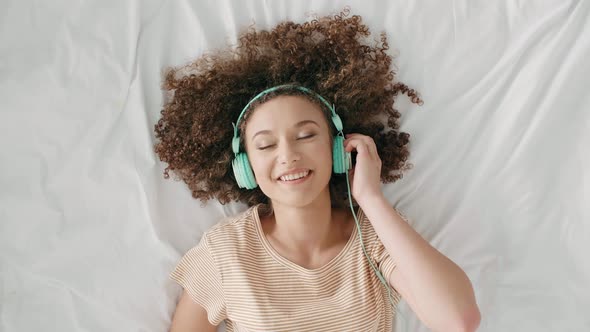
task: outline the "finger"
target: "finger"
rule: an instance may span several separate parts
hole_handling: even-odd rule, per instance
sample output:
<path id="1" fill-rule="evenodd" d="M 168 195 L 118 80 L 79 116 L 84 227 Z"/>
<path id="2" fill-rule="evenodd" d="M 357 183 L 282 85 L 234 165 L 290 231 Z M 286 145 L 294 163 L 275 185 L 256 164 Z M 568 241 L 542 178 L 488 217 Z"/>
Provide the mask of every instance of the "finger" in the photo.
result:
<path id="1" fill-rule="evenodd" d="M 356 139 L 360 139 L 364 141 L 369 149 L 377 156 L 377 152 L 374 140 L 369 136 L 357 133 L 352 133 L 350 134 L 346 134 L 345 137 L 347 138 Z"/>
<path id="2" fill-rule="evenodd" d="M 362 155 L 369 153 L 366 143 L 361 140 L 357 139 L 351 139 L 346 143 L 345 147 L 345 151 L 347 152 L 351 152 L 354 150 L 356 150 L 358 154 L 364 154 Z"/>
<path id="3" fill-rule="evenodd" d="M 368 148 L 369 149 L 374 160 L 379 160 L 379 156 L 376 144 L 372 138 L 368 136 L 366 140 Z"/>
<path id="4" fill-rule="evenodd" d="M 373 140 L 371 140 L 370 145 L 373 155 L 373 156 L 375 160 L 379 160 L 380 159 L 376 145 Z"/>
<path id="5" fill-rule="evenodd" d="M 346 147 L 348 146 L 349 142 L 361 142 L 364 144 L 366 153 L 373 159 L 375 160 L 379 160 L 379 156 L 377 150 L 377 148 L 372 138 L 368 136 L 359 134 L 351 134 L 345 136 L 350 136 L 350 138 L 347 138 L 344 142 Z M 358 145 L 354 145 L 355 148 Z M 358 153 L 358 148 L 357 151 Z"/>
<path id="6" fill-rule="evenodd" d="M 365 136 L 361 139 L 363 139 L 372 158 L 375 160 L 379 159 L 379 157 L 376 145 L 374 141 L 371 137 L 367 136 Z"/>

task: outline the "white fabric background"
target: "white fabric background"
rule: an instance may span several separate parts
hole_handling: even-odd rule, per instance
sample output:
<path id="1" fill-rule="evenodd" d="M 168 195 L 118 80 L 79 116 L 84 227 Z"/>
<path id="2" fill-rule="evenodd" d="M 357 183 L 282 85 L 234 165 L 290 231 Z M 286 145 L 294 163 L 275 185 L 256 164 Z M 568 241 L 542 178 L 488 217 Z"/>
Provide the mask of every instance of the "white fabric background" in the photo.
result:
<path id="1" fill-rule="evenodd" d="M 206 51 L 233 43 L 240 29 L 256 21 L 258 28 L 267 28 L 285 19 L 304 21 L 307 13 L 330 14 L 350 4 L 353 14 L 360 14 L 375 34 L 386 30 L 401 80 L 420 91 L 425 103 L 420 108 L 399 97 L 403 131 L 410 132 L 413 168 L 402 180 L 383 188 L 391 202 L 412 219 L 413 227 L 466 271 L 474 285 L 483 320 L 479 331 L 590 331 L 590 264 L 587 256 L 590 234 L 590 133 L 590 1 L 399 1 L 117 1 L 1 1 L 0 6 L 0 331 L 167 331 L 180 289 L 167 276 L 182 254 L 197 243 L 203 231 L 222 218 L 245 209 L 241 204 L 222 206 L 213 202 L 204 207 L 194 200 L 183 183 L 162 179 L 163 165 L 153 153 L 153 129 L 162 106 L 161 73 L 166 66 L 181 65 Z M 403 301 L 400 309 L 406 318 L 402 331 L 426 331 Z"/>

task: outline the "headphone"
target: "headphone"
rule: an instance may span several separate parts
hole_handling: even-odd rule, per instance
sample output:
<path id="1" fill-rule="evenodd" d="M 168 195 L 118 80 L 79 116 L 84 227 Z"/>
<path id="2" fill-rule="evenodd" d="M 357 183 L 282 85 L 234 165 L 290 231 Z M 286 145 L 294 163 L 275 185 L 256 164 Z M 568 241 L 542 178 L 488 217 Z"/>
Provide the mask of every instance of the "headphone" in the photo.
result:
<path id="1" fill-rule="evenodd" d="M 258 187 L 246 153 L 239 150 L 240 144 L 240 140 L 238 132 L 238 125 L 245 112 L 254 101 L 271 92 L 281 89 L 289 89 L 301 91 L 318 99 L 330 109 L 332 115 L 331 119 L 337 131 L 338 131 L 333 140 L 333 172 L 337 174 L 346 174 L 346 178 L 350 208 L 356 223 L 362 249 L 370 265 L 376 274 L 381 283 L 386 287 L 390 303 L 395 306 L 391 293 L 391 288 L 379 270 L 375 267 L 366 250 L 363 243 L 362 233 L 352 203 L 350 185 L 348 175 L 348 170 L 352 168 L 351 161 L 351 152 L 345 152 L 343 143 L 344 139 L 344 135 L 342 131 L 343 125 L 340 117 L 336 114 L 334 105 L 330 103 L 320 95 L 313 91 L 302 86 L 291 84 L 284 84 L 267 89 L 261 92 L 252 99 L 243 109 L 240 114 L 236 123 L 232 123 L 234 128 L 234 135 L 232 141 L 232 149 L 235 156 L 232 162 L 232 167 L 237 183 L 240 188 L 253 189 Z"/>
<path id="2" fill-rule="evenodd" d="M 281 89 L 291 89 L 301 91 L 318 99 L 327 106 L 331 113 L 331 119 L 337 131 L 333 139 L 333 172 L 337 174 L 344 174 L 352 167 L 351 162 L 351 156 L 350 152 L 345 152 L 343 144 L 344 139 L 344 135 L 342 131 L 343 125 L 340 117 L 336 114 L 334 105 L 332 105 L 320 95 L 313 91 L 302 86 L 290 84 L 284 84 L 267 89 L 261 92 L 257 95 L 245 106 L 240 114 L 236 123 L 232 123 L 234 128 L 234 135 L 232 141 L 232 149 L 235 155 L 232 161 L 232 167 L 237 183 L 240 188 L 253 189 L 258 186 L 246 153 L 240 151 L 240 141 L 238 125 L 244 114 L 252 103 L 268 93 Z"/>

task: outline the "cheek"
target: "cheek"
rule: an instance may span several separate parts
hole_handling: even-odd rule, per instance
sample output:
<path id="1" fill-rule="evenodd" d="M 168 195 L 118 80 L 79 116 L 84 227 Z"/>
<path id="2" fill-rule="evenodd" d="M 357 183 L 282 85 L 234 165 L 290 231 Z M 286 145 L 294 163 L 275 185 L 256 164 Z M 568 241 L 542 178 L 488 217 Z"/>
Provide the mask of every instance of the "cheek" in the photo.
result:
<path id="1" fill-rule="evenodd" d="M 315 168 L 316 182 L 318 185 L 323 186 L 327 185 L 330 180 L 332 176 L 333 162 L 331 146 L 327 144 L 321 148 L 314 154 L 313 159 L 314 159 L 313 164 Z"/>
<path id="2" fill-rule="evenodd" d="M 249 162 L 255 176 L 258 175 L 258 177 L 260 177 L 264 174 L 268 173 L 270 162 L 264 158 L 260 156 L 253 156 L 249 155 Z"/>
<path id="3" fill-rule="evenodd" d="M 330 140 L 326 140 L 318 147 L 317 148 L 316 152 L 316 156 L 320 156 L 323 158 L 327 159 L 331 159 L 332 157 L 332 144 Z"/>

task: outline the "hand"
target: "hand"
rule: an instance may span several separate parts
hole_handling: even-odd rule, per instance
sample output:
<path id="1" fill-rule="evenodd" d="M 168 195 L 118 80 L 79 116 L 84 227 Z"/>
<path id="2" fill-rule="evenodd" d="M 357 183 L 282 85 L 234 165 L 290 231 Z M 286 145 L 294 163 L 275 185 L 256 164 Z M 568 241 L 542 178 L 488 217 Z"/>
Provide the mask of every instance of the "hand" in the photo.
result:
<path id="1" fill-rule="evenodd" d="M 378 197 L 383 194 L 381 190 L 380 181 L 382 162 L 378 154 L 375 142 L 371 137 L 364 135 L 355 133 L 345 135 L 344 148 L 346 152 L 357 151 L 356 162 L 354 166 L 349 172 L 349 179 L 351 187 L 351 194 L 360 205 L 362 200 L 370 199 L 373 197 Z"/>

